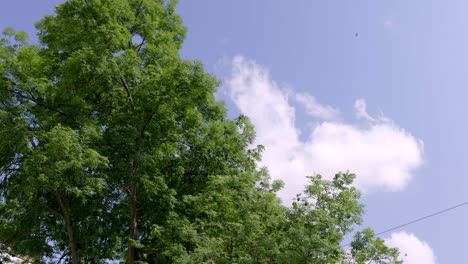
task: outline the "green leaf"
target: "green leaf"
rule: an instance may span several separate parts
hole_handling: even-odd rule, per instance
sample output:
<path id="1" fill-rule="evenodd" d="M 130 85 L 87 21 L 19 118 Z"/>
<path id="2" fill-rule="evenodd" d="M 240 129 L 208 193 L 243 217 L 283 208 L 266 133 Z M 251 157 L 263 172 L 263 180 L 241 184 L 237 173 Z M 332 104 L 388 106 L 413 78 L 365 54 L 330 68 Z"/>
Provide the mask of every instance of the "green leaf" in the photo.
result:
<path id="1" fill-rule="evenodd" d="M 14 36 L 16 32 L 13 28 L 9 27 L 8 27 L 6 28 L 2 31 L 2 34 L 5 36 Z"/>

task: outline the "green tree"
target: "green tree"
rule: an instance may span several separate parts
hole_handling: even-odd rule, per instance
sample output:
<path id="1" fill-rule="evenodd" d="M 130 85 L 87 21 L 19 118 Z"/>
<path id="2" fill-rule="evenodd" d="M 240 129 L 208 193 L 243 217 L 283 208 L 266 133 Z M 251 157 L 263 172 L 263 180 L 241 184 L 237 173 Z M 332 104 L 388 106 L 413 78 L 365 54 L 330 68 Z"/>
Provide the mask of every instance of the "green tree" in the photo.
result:
<path id="1" fill-rule="evenodd" d="M 127 233 L 127 259 L 130 264 L 142 257 L 137 254 L 145 248 L 141 241 L 146 239 L 155 225 L 169 221 L 181 193 L 202 192 L 205 179 L 212 173 L 230 174 L 225 168 L 242 171 L 249 161 L 244 137 L 239 136 L 237 129 L 241 129 L 242 117 L 238 122 L 226 120 L 223 105 L 215 101 L 213 94 L 218 83 L 213 77 L 205 73 L 200 63 L 180 60 L 178 53 L 185 33 L 179 17 L 174 14 L 175 1 L 85 1 L 71 0 L 57 7 L 56 15 L 47 17 L 38 23 L 40 46 L 25 44 L 22 33 L 18 34 L 9 29 L 2 43 L 2 96 L 6 115 L 16 123 L 22 120 L 21 127 L 16 124 L 5 125 L 4 133 L 22 128 L 26 132 L 19 134 L 22 144 L 13 140 L 2 145 L 6 157 L 3 171 L 20 168 L 11 174 L 3 173 L 6 206 L 15 201 L 13 189 L 22 185 L 11 180 L 27 168 L 24 164 L 36 150 L 47 158 L 48 152 L 41 148 L 44 139 L 40 135 L 60 125 L 69 129 L 71 134 L 80 134 L 83 129 L 95 131 L 97 135 L 84 146 L 104 157 L 108 166 L 89 168 L 87 164 L 75 164 L 104 183 L 106 196 L 86 200 L 87 204 L 78 210 L 85 217 L 95 214 L 87 208 L 96 203 L 103 207 L 102 212 L 110 212 L 112 218 L 104 233 L 109 234 L 116 245 L 123 236 L 121 226 Z M 72 261 L 76 263 L 91 255 L 82 248 L 91 248 L 102 239 L 93 234 L 77 240 L 75 232 L 68 232 L 68 240 L 75 241 L 66 248 L 56 241 L 55 231 L 44 221 L 39 224 L 47 232 L 37 239 L 50 246 L 47 241 L 53 241 L 54 252 L 70 253 Z M 3 220 L 20 229 L 28 229 L 13 214 Z M 69 219 L 78 229 L 85 225 L 79 219 Z M 23 172 L 27 179 L 36 177 L 34 173 Z M 112 256 L 103 253 L 95 256 L 102 258 Z M 19 150 L 13 151 L 11 146 L 24 146 Z M 17 246 L 18 252 L 30 248 Z M 109 252 L 122 250 L 112 246 Z M 237 140 L 230 145 L 222 141 Z M 62 172 L 62 177 L 67 178 L 67 172 Z M 99 195 L 97 191 L 89 191 L 94 195 Z M 46 254 L 38 251 L 29 254 Z M 31 236 L 33 232 L 28 230 L 27 235 Z"/>
<path id="2" fill-rule="evenodd" d="M 0 144 L 0 240 L 13 247 L 16 253 L 32 256 L 39 262 L 59 258 L 72 263 L 101 263 L 107 260 L 146 263 L 327 263 L 382 261 L 377 263 L 395 263 L 397 251 L 388 248 L 368 231 L 357 234 L 350 253 L 340 247 L 343 237 L 351 232 L 353 225 L 360 224 L 363 207 L 358 201 L 360 193 L 351 186 L 354 175 L 340 173 L 330 182 L 318 176 L 310 177 L 311 183 L 290 207 L 283 206 L 275 194 L 284 183 L 270 181 L 267 170 L 257 168 L 263 146 L 251 147 L 255 137 L 254 129 L 245 115 L 233 120 L 227 119 L 224 105 L 216 101 L 213 95 L 219 83 L 214 77 L 205 72 L 200 62 L 181 60 L 179 53 L 185 33 L 180 17 L 175 14 L 176 1 L 156 0 L 70 0 L 57 7 L 55 15 L 46 17 L 37 24 L 40 44 L 28 45 L 25 33 L 6 28 L 0 41 L 0 135 L 4 140 Z"/>
<path id="3" fill-rule="evenodd" d="M 375 236 L 371 229 L 367 228 L 361 232 L 357 232 L 351 245 L 351 250 L 348 256 L 347 263 L 358 264 L 385 264 L 389 263 L 396 264 L 402 264 L 403 262 L 398 259 L 398 250 L 394 248 L 389 248 L 385 245 L 383 240 Z"/>

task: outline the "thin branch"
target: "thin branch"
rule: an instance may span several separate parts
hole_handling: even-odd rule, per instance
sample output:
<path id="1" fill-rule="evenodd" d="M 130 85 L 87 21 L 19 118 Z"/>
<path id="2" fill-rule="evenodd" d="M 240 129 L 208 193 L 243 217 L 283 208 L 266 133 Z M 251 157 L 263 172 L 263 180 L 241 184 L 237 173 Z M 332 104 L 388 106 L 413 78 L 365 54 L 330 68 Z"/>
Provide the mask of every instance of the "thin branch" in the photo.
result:
<path id="1" fill-rule="evenodd" d="M 126 90 L 129 102 L 133 105 L 134 105 L 133 99 L 128 85 L 123 77 L 120 77 L 121 82 Z"/>
<path id="2" fill-rule="evenodd" d="M 141 53 L 140 52 L 143 46 L 146 39 L 146 37 L 143 37 L 141 42 L 138 46 L 137 53 Z"/>
<path id="3" fill-rule="evenodd" d="M 140 135 L 142 139 L 144 135 L 144 132 L 151 121 L 156 114 L 159 107 L 159 104 L 156 109 L 151 113 L 149 117 L 144 124 Z"/>
<path id="4" fill-rule="evenodd" d="M 40 106 L 44 107 L 52 111 L 60 114 L 69 118 L 73 118 L 70 115 L 60 110 L 50 106 L 46 104 L 39 101 L 33 97 L 29 97 L 24 95 L 20 92 L 11 89 L 8 90 L 15 95 L 27 100 L 31 101 L 36 104 Z"/>
<path id="5" fill-rule="evenodd" d="M 135 17 L 135 21 L 137 20 L 141 12 L 141 9 L 143 4 L 143 0 L 141 0 L 139 4 L 138 5 L 137 11 Z"/>
<path id="6" fill-rule="evenodd" d="M 123 76 L 123 75 L 118 64 L 116 62 L 116 66 L 119 73 L 120 77 L 119 77 L 122 84 L 125 89 L 127 94 L 128 100 L 132 105 L 133 109 L 135 109 L 133 98 L 129 87 Z"/>
<path id="7" fill-rule="evenodd" d="M 69 251 L 64 251 L 64 252 L 57 262 L 55 263 L 57 264 L 61 263 L 61 262 L 65 256 L 69 255 Z"/>

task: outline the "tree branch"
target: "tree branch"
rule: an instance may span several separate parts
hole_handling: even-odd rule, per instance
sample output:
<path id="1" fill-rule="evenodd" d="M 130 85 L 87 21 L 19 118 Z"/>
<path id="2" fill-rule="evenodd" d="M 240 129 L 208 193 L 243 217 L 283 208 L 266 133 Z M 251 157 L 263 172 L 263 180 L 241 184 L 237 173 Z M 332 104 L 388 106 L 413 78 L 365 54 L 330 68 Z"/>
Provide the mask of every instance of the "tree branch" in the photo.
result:
<path id="1" fill-rule="evenodd" d="M 141 53 L 140 52 L 143 46 L 146 39 L 147 38 L 143 37 L 141 42 L 138 46 L 137 53 Z"/>
<path id="2" fill-rule="evenodd" d="M 125 89 L 127 94 L 128 100 L 131 104 L 133 108 L 134 109 L 135 109 L 134 104 L 133 98 L 129 87 L 125 79 L 124 78 L 122 73 L 118 64 L 116 62 L 116 66 L 119 73 L 119 78 L 121 82 L 121 83 Z"/>
<path id="3" fill-rule="evenodd" d="M 69 255 L 69 251 L 64 251 L 64 252 L 57 262 L 55 263 L 57 264 L 61 263 L 61 262 L 65 256 Z"/>
<path id="4" fill-rule="evenodd" d="M 125 89 L 127 93 L 128 99 L 131 104 L 134 105 L 133 99 L 128 85 L 123 77 L 121 76 L 120 78 L 121 82 Z"/>
<path id="5" fill-rule="evenodd" d="M 9 91 L 15 95 L 27 100 L 28 100 L 38 105 L 48 109 L 52 111 L 60 114 L 68 118 L 73 118 L 70 115 L 60 110 L 50 106 L 46 104 L 41 102 L 36 99 L 31 95 L 31 97 L 26 96 L 20 92 L 16 91 L 13 89 L 9 89 Z"/>
<path id="6" fill-rule="evenodd" d="M 144 132 L 146 129 L 148 125 L 156 114 L 159 107 L 159 104 L 156 109 L 152 112 L 144 124 L 140 134 L 140 137 L 143 138 L 144 134 Z"/>

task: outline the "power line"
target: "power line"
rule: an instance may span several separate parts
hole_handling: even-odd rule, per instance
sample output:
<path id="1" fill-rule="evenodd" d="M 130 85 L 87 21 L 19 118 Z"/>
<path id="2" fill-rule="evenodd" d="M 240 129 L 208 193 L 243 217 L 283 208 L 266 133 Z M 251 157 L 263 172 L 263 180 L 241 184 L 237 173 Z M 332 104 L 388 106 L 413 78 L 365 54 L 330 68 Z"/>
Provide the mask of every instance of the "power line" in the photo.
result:
<path id="1" fill-rule="evenodd" d="M 383 231 L 375 234 L 375 236 L 378 236 L 391 231 L 401 228 L 420 221 L 427 219 L 446 212 L 450 211 L 459 207 L 461 207 L 468 204 L 468 200 L 467 202 L 462 203 L 445 209 L 422 217 L 417 219 L 400 225 Z"/>
<path id="2" fill-rule="evenodd" d="M 450 211 L 468 204 L 468 201 L 467 201 L 448 208 L 442 210 L 416 219 L 400 225 L 390 228 L 380 232 L 376 233 L 375 236 L 379 236 L 386 233 L 390 232 L 403 227 L 410 225 L 414 223 L 419 222 L 424 220 L 446 212 Z M 350 245 L 352 243 L 349 243 L 341 247 L 346 247 Z"/>

